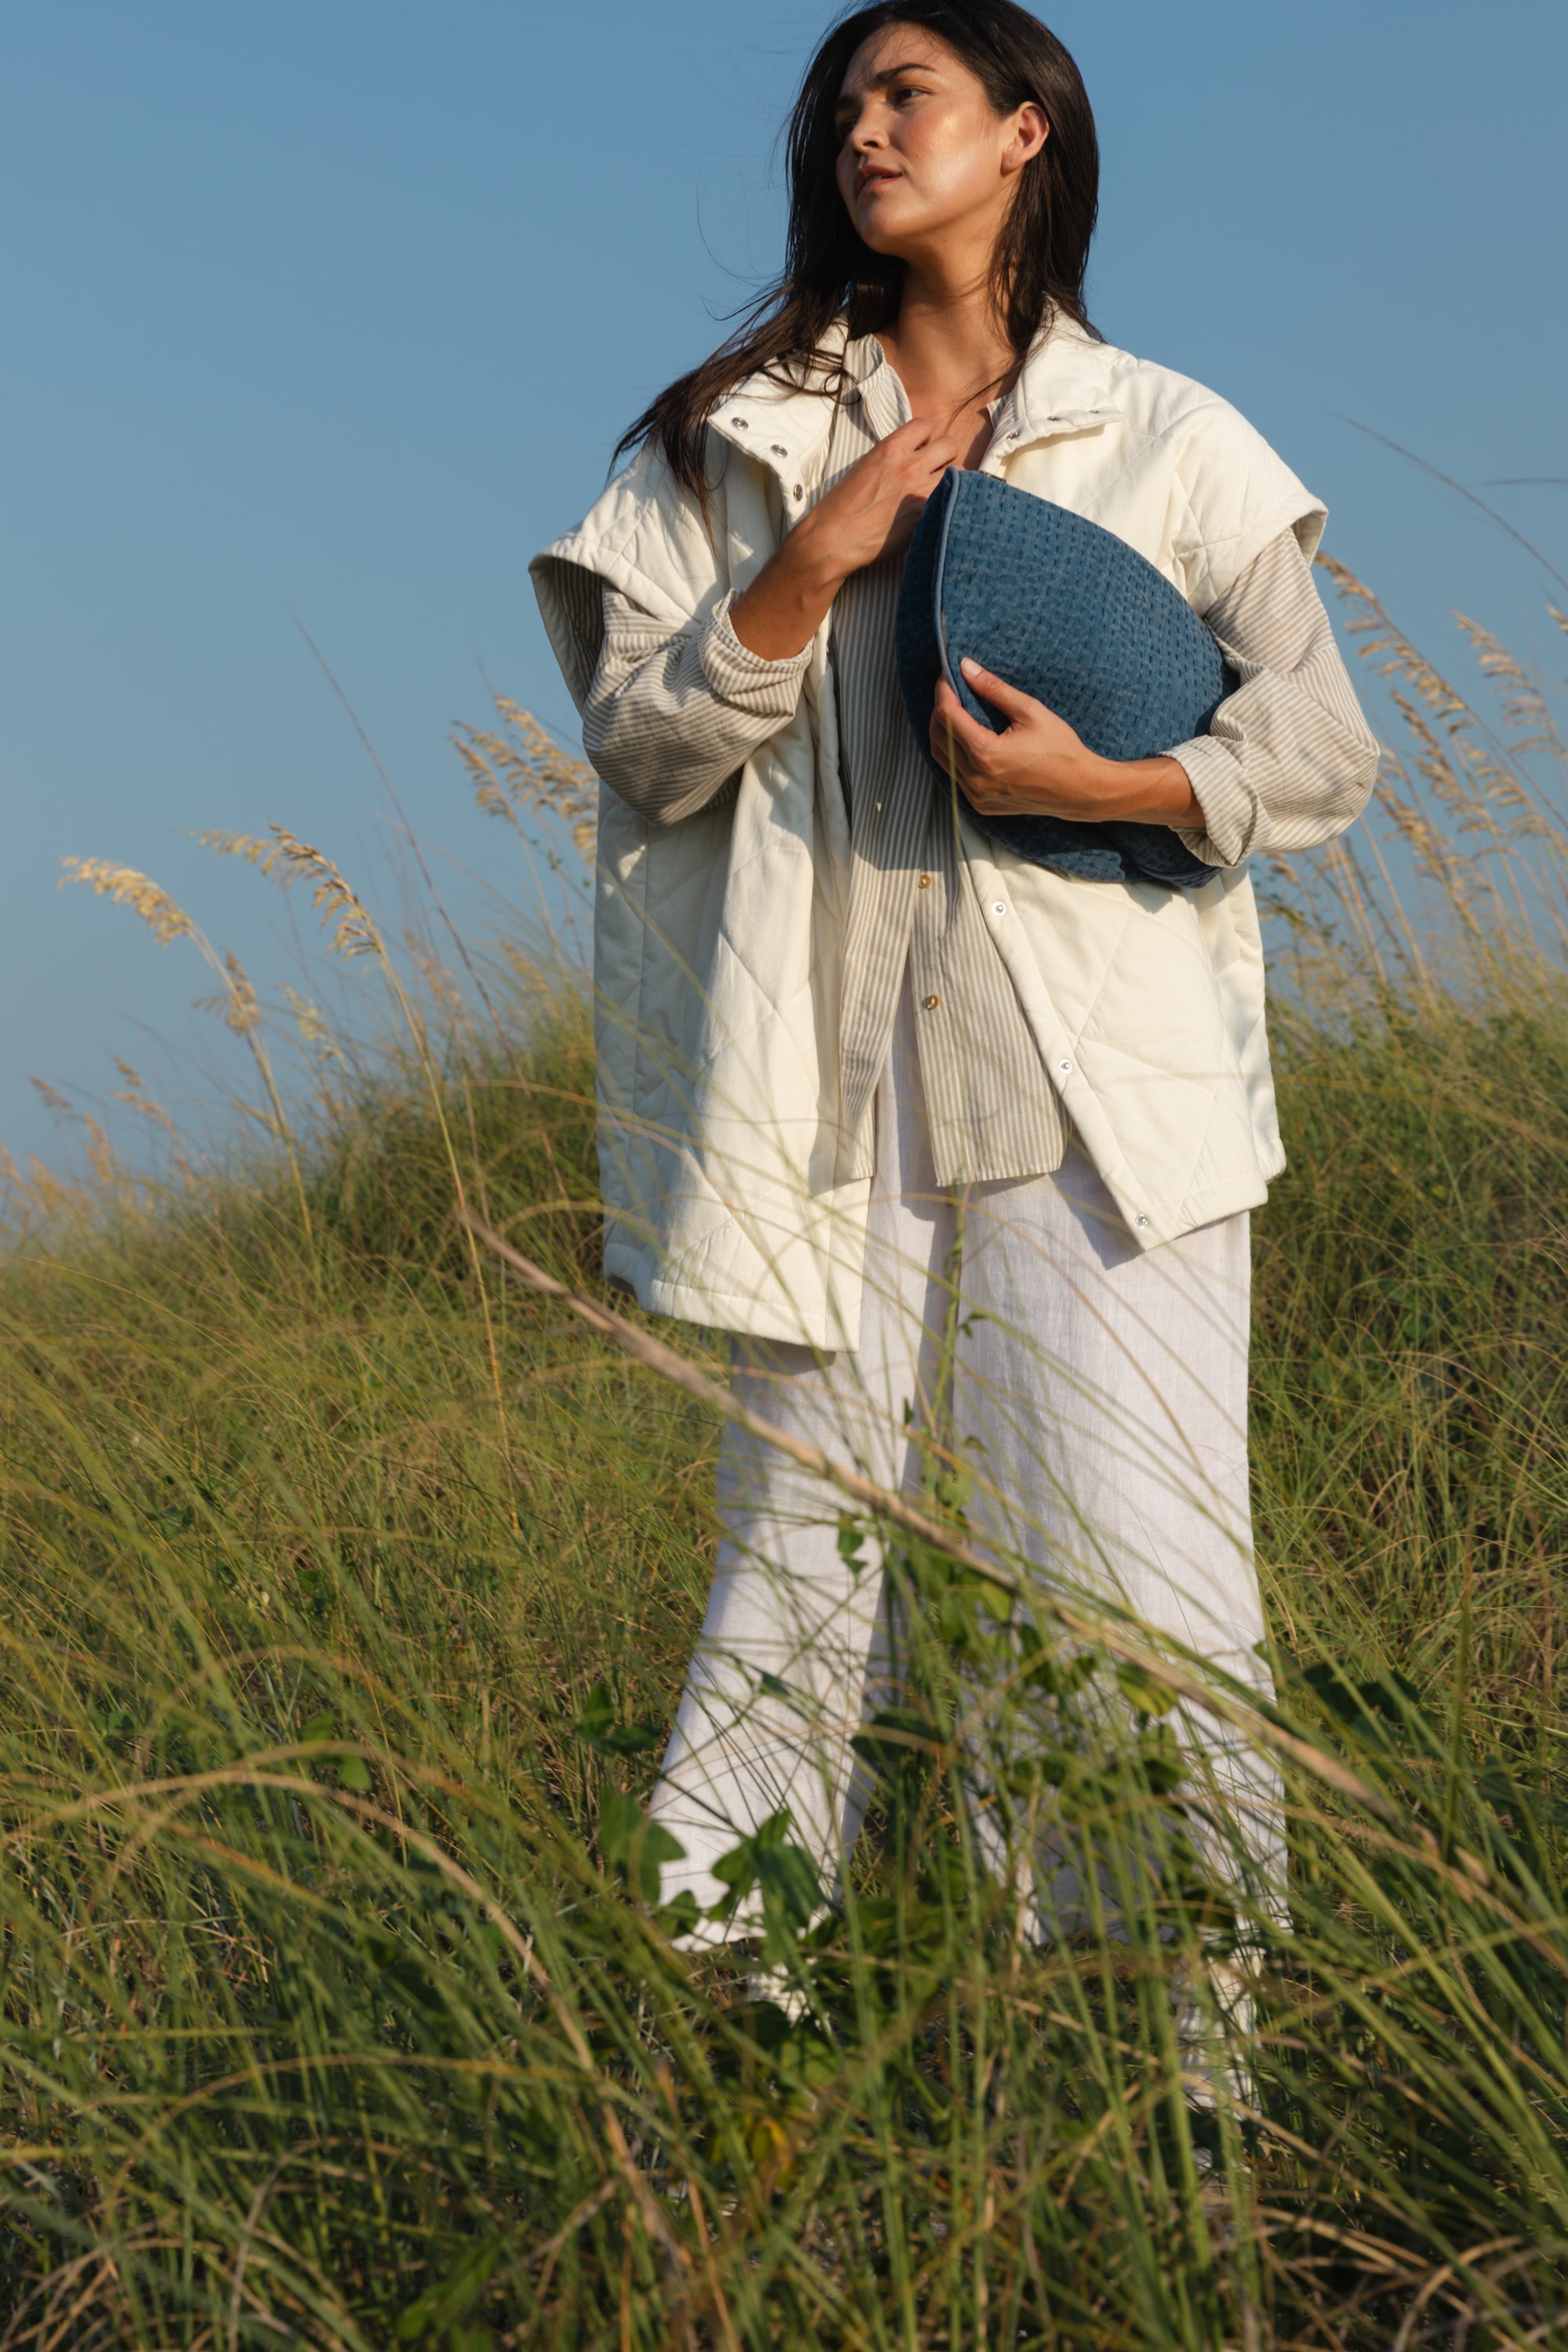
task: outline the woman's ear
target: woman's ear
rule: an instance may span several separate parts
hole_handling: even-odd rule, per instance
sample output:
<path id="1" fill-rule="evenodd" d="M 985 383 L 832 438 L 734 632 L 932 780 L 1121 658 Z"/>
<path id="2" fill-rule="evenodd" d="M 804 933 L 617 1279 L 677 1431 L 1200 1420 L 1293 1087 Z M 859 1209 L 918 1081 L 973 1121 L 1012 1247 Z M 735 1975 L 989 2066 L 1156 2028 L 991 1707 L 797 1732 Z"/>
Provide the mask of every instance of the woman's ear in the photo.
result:
<path id="1" fill-rule="evenodd" d="M 1049 134 L 1049 125 L 1043 109 L 1031 100 L 1018 109 L 1015 117 L 1013 134 L 1003 154 L 1003 171 L 1009 173 L 1018 172 L 1042 150 Z"/>

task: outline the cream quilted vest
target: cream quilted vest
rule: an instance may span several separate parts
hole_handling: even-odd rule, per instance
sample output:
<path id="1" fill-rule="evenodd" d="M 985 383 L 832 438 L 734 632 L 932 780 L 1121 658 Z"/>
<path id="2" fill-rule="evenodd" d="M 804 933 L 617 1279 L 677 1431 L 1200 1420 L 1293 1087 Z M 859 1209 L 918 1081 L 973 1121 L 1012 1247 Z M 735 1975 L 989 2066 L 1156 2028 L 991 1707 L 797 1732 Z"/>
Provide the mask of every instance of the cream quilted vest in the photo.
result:
<path id="1" fill-rule="evenodd" d="M 605 1269 L 654 1311 L 747 1334 L 836 1349 L 857 1344 L 868 1184 L 833 1184 L 838 1107 L 837 1034 L 849 862 L 826 624 L 814 646 L 796 716 L 744 766 L 735 795 L 668 829 L 649 825 L 601 789 L 595 949 L 600 1162 L 606 1214 Z M 1140 1245 L 1149 1247 L 1262 1200 L 1283 1164 L 1266 1035 L 1263 944 L 1246 870 L 1222 871 L 1194 892 L 1078 880 L 1031 866 L 964 827 L 968 874 L 1068 1116 Z M 1238 413 L 1196 383 L 1058 323 L 1026 362 L 1010 433 L 986 457 L 986 469 L 1117 531 L 1205 613 L 1274 536 L 1292 526 L 1310 557 L 1326 512 Z M 756 379 L 725 402 L 710 422 L 713 494 L 710 528 L 657 453 L 646 450 L 610 484 L 580 527 L 544 550 L 531 567 L 545 625 L 579 708 L 599 656 L 593 598 L 572 593 L 566 566 L 610 583 L 673 630 L 700 630 L 726 593 L 742 591 L 817 492 L 827 447 L 828 402 Z"/>

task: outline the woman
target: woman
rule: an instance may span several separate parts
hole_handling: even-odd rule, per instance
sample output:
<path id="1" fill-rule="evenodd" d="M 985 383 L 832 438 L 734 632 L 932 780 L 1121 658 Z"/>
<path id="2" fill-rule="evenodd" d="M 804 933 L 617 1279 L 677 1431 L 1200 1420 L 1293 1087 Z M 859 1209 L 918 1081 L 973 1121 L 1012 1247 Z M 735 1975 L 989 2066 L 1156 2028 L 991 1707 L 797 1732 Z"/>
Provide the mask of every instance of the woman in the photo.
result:
<path id="1" fill-rule="evenodd" d="M 917 0 L 861 9 L 829 33 L 808 68 L 790 126 L 788 259 L 773 291 L 723 349 L 655 400 L 621 446 L 637 453 L 584 521 L 532 567 L 543 614 L 602 782 L 595 963 L 607 1273 L 652 1309 L 731 1331 L 736 1388 L 753 1408 L 897 1485 L 913 1480 L 937 1399 L 980 1475 L 972 1512 L 998 1543 L 1125 1600 L 1144 1618 L 1266 1690 L 1246 1490 L 1248 1216 L 1282 1165 L 1264 1032 L 1261 946 L 1247 861 L 1326 841 L 1363 809 L 1377 759 L 1309 571 L 1325 511 L 1237 412 L 1194 383 L 1104 343 L 1086 318 L 1082 282 L 1097 210 L 1098 152 L 1088 96 L 1062 45 L 1011 0 Z M 1214 875 L 1194 891 L 1080 879 L 1013 856 L 938 790 L 900 702 L 892 641 L 902 558 L 925 500 L 947 467 L 976 467 L 1091 518 L 1152 561 L 1209 625 L 1240 682 L 1203 737 L 1130 763 L 1098 759 L 1052 711 L 968 664 L 969 682 L 1008 723 L 991 734 L 939 687 L 930 740 L 972 810 L 1169 825 Z M 841 1558 L 832 1499 L 731 1428 L 719 1468 L 724 1540 L 703 1635 L 652 1811 L 686 1849 L 664 1885 L 720 1904 L 714 1860 L 781 1808 L 825 1870 L 853 1840 L 860 1803 L 849 1751 L 879 1650 L 877 1578 Z M 1279 1868 L 1264 1768 L 1231 1759 L 1246 1841 L 1266 1878 Z"/>

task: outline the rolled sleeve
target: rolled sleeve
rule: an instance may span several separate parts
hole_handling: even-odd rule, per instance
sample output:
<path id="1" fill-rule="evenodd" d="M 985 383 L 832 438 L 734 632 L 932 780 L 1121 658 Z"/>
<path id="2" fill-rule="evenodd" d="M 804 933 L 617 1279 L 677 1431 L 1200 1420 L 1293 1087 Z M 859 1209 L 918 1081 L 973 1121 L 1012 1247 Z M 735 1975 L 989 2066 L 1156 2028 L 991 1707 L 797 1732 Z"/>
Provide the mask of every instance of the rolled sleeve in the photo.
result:
<path id="1" fill-rule="evenodd" d="M 583 709 L 584 750 L 605 784 L 649 823 L 670 825 L 711 804 L 735 779 L 747 760 L 794 718 L 811 650 L 778 662 L 766 659 L 742 645 L 731 626 L 727 595 L 700 626 L 671 632 L 624 595 L 606 586 L 604 591 L 604 635 L 599 661 Z"/>
<path id="2" fill-rule="evenodd" d="M 1249 784 L 1243 761 L 1237 753 L 1212 736 L 1194 739 L 1173 750 L 1170 755 L 1184 767 L 1205 820 L 1201 833 L 1181 829 L 1182 840 L 1206 862 L 1224 866 L 1239 866 L 1253 853 L 1263 813 L 1258 795 Z"/>
<path id="3" fill-rule="evenodd" d="M 796 656 L 776 660 L 762 656 L 744 646 L 735 635 L 731 619 L 731 594 L 724 596 L 697 642 L 697 660 L 715 696 L 736 710 L 785 723 L 794 714 L 811 651 L 810 644 Z"/>
<path id="4" fill-rule="evenodd" d="M 1202 828 L 1175 828 L 1195 856 L 1216 867 L 1235 866 L 1262 851 L 1287 852 L 1318 845 L 1350 825 L 1364 808 L 1375 779 L 1380 748 L 1361 710 L 1308 562 L 1293 530 L 1274 538 L 1205 617 L 1240 684 L 1217 707 L 1208 734 L 1173 748 L 1170 754 L 1184 767 L 1205 818 Z"/>

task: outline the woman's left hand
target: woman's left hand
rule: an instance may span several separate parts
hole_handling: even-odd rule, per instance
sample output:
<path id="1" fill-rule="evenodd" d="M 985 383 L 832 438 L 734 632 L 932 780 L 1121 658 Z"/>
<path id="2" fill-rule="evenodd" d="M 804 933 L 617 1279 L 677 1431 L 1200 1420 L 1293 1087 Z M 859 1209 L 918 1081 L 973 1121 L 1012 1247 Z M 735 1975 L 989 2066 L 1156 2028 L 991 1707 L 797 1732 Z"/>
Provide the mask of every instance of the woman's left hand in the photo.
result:
<path id="1" fill-rule="evenodd" d="M 967 658 L 961 665 L 966 685 L 1008 722 L 999 734 L 970 717 L 946 680 L 939 680 L 930 732 L 931 753 L 979 814 L 1010 816 L 1041 814 L 1081 822 L 1129 819 L 1202 828 L 1205 821 L 1184 768 L 1168 756 L 1121 762 L 1092 753 L 1065 719 Z"/>

